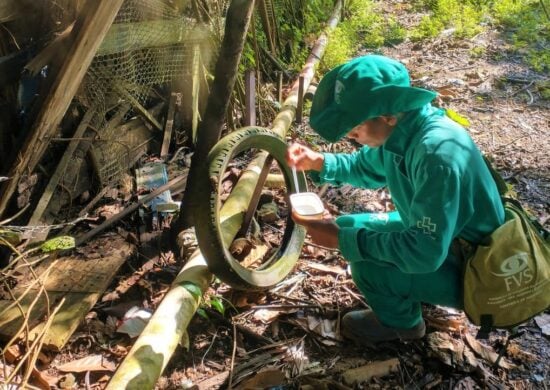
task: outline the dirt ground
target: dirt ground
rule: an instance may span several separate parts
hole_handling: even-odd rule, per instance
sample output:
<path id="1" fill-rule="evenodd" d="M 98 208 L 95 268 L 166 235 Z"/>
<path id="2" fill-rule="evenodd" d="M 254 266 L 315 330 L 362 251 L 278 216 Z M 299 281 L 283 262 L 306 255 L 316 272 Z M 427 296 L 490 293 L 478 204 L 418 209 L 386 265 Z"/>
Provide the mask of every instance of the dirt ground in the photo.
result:
<path id="1" fill-rule="evenodd" d="M 475 340 L 476 330 L 460 311 L 426 305 L 424 311 L 428 326 L 427 335 L 421 340 L 407 343 L 391 342 L 372 348 L 357 347 L 340 338 L 337 320 L 348 311 L 367 306 L 352 281 L 345 262 L 337 252 L 307 244 L 295 269 L 282 283 L 268 291 L 257 293 L 236 291 L 222 283 L 214 283 L 207 295 L 220 296 L 226 311 L 225 316 L 220 315 L 213 305 L 203 307 L 206 318 L 196 314 L 188 330 L 190 342 L 189 351 L 179 346 L 157 385 L 157 389 L 209 389 L 233 387 L 240 389 L 262 388 L 279 389 L 444 389 L 547 389 L 550 384 L 549 373 L 550 342 L 548 336 L 549 312 L 520 327 L 520 334 L 504 347 L 507 331 L 494 332 L 488 340 Z M 534 73 L 521 61 L 521 55 L 508 53 L 509 44 L 501 33 L 493 30 L 467 40 L 458 40 L 446 34 L 435 40 L 418 44 L 409 41 L 382 49 L 381 53 L 402 60 L 410 70 L 415 85 L 437 90 L 440 95 L 436 104 L 455 111 L 469 120 L 471 135 L 508 182 L 514 186 L 519 198 L 548 229 L 550 205 L 548 197 L 550 182 L 550 101 L 543 101 L 535 86 L 537 81 L 550 79 L 547 74 Z M 61 362 L 98 352 L 110 360 L 121 361 L 133 341 L 125 335 L 105 335 L 109 316 L 122 313 L 134 304 L 146 301 L 153 307 L 156 299 L 147 296 L 153 288 L 158 300 L 181 265 L 166 260 L 163 267 L 152 269 L 147 277 L 149 287 L 138 286 L 106 307 L 98 305 L 55 361 Z M 391 210 L 391 200 L 386 191 L 364 191 L 349 187 L 337 188 L 316 188 L 338 213 Z M 420 16 L 409 12 L 404 2 L 385 2 L 385 7 L 406 26 L 416 24 Z M 306 135 L 317 142 L 320 149 L 329 150 L 305 125 L 294 131 L 294 137 Z M 87 378 L 89 388 L 104 386 L 107 378 L 102 373 Z M 103 340 L 87 336 L 97 334 L 97 322 L 102 324 Z M 130 278 L 133 270 L 128 266 L 117 282 Z M 485 49 L 481 56 L 472 57 L 471 50 L 480 47 Z M 357 375 L 368 375 L 363 382 L 353 383 Z M 75 379 L 85 388 L 86 379 L 81 375 Z M 388 373 L 379 377 L 372 374 L 378 369 Z M 495 367 L 496 355 L 502 350 L 503 356 Z M 335 147 L 348 150 L 351 145 L 343 144 Z"/>

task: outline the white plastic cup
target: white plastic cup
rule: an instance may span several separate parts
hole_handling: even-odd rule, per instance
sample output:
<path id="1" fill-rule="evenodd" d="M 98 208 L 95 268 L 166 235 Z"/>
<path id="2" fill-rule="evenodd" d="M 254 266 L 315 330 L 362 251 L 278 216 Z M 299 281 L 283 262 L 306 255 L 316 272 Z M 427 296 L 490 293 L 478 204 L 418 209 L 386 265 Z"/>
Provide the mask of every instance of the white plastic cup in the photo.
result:
<path id="1" fill-rule="evenodd" d="M 312 192 L 304 192 L 300 193 L 290 194 L 290 202 L 293 209 L 300 215 L 306 217 L 322 217 L 324 212 L 324 206 L 321 200 L 317 194 Z"/>

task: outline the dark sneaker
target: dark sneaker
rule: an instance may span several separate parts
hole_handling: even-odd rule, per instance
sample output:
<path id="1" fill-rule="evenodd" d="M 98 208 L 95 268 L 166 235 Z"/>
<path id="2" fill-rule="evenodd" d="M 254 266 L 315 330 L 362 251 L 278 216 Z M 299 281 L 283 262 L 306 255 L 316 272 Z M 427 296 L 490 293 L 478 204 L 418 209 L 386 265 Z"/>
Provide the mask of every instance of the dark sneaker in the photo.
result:
<path id="1" fill-rule="evenodd" d="M 342 319 L 342 335 L 358 344 L 372 346 L 383 341 L 398 340 L 405 341 L 419 339 L 425 335 L 425 324 L 423 319 L 418 325 L 410 329 L 401 329 L 388 327 L 381 324 L 372 310 L 368 310 L 355 311 L 347 313 Z"/>

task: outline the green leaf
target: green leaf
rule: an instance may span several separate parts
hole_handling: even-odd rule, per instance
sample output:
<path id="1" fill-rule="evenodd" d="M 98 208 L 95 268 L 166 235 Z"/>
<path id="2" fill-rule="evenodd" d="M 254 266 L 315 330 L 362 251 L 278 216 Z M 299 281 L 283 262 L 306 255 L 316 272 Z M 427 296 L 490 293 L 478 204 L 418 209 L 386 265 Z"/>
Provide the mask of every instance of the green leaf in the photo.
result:
<path id="1" fill-rule="evenodd" d="M 68 236 L 59 236 L 61 237 L 56 237 L 46 241 L 39 248 L 44 252 L 49 252 L 57 250 L 61 250 L 70 249 L 75 247 L 75 241 L 74 237 Z"/>
<path id="2" fill-rule="evenodd" d="M 21 235 L 20 233 L 8 230 L 0 230 L 0 245 L 4 245 L 4 242 L 14 246 L 18 246 L 21 241 Z"/>
<path id="3" fill-rule="evenodd" d="M 223 315 L 225 311 L 225 308 L 221 299 L 215 296 L 210 298 L 210 303 L 213 308 Z"/>
<path id="4" fill-rule="evenodd" d="M 198 308 L 196 312 L 198 315 L 208 320 L 209 318 L 205 310 L 201 308 Z"/>
<path id="5" fill-rule="evenodd" d="M 188 290 L 195 299 L 200 300 L 201 296 L 202 296 L 202 292 L 199 286 L 191 282 L 184 282 L 181 286 Z"/>
<path id="6" fill-rule="evenodd" d="M 446 109 L 446 115 L 451 119 L 459 124 L 464 127 L 470 127 L 470 124 L 469 119 L 459 114 L 455 111 L 450 109 Z"/>

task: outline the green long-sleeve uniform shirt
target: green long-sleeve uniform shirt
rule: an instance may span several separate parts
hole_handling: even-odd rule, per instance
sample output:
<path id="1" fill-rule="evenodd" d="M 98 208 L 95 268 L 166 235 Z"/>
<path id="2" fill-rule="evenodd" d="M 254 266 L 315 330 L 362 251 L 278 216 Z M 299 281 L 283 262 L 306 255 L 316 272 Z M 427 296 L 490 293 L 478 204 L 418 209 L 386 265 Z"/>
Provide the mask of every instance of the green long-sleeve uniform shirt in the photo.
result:
<path id="1" fill-rule="evenodd" d="M 477 243 L 504 222 L 504 212 L 498 191 L 480 152 L 466 131 L 460 126 L 445 116 L 443 111 L 429 105 L 404 115 L 383 146 L 376 148 L 364 147 L 352 154 L 324 154 L 324 165 L 317 178 L 321 182 L 337 184 L 348 183 L 357 187 L 370 188 L 388 187 L 402 222 L 402 228 L 397 231 L 378 231 L 356 226 L 341 226 L 339 234 L 339 246 L 343 256 L 350 262 L 364 261 L 392 265 L 404 273 L 416 274 L 436 272 L 447 257 L 451 242 L 456 236 Z"/>

